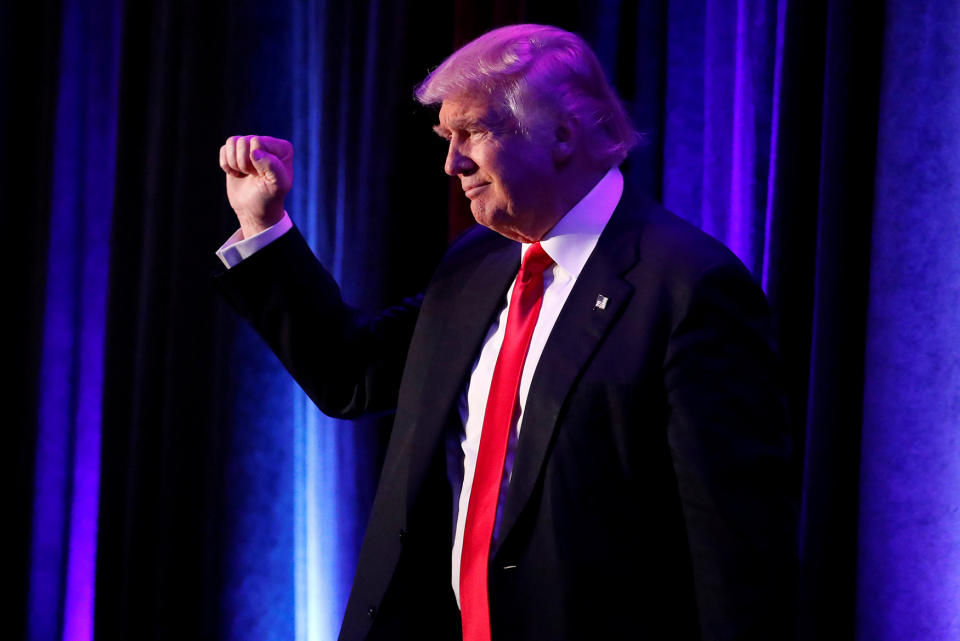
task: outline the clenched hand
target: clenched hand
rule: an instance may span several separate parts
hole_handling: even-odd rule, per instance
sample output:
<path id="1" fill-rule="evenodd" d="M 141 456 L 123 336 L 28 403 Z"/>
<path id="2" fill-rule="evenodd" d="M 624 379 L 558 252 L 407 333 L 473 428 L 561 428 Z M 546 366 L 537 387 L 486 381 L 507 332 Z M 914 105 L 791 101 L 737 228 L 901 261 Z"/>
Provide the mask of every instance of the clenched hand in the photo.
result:
<path id="1" fill-rule="evenodd" d="M 220 149 L 219 162 L 226 175 L 226 187 L 228 199 L 238 218 L 244 237 L 248 238 L 278 222 L 283 216 L 285 198 L 291 187 L 293 178 L 293 146 L 286 140 L 264 136 L 230 136 Z"/>

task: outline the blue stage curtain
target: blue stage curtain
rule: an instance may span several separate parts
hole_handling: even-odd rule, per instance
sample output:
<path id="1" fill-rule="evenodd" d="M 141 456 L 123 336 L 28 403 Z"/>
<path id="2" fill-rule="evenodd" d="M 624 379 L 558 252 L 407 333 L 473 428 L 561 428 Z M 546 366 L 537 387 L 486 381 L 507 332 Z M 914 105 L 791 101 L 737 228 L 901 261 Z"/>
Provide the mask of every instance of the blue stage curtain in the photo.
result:
<path id="1" fill-rule="evenodd" d="M 234 493 L 227 497 L 230 518 L 224 608 L 234 614 L 223 633 L 225 639 L 333 639 L 338 633 L 377 477 L 382 431 L 389 428 L 389 418 L 342 422 L 322 416 L 250 330 L 240 328 L 231 347 L 231 367 L 241 371 L 233 387 L 233 445 L 227 468 Z M 287 138 L 294 143 L 297 186 L 286 203 L 292 219 L 338 282 L 346 300 L 361 309 L 373 310 L 385 304 L 385 275 L 390 269 L 391 222 L 384 217 L 406 213 L 389 198 L 389 158 L 384 152 L 395 140 L 395 119 L 387 106 L 397 101 L 397 87 L 384 80 L 398 75 L 396 5 L 374 1 L 343 4 L 317 0 L 266 5 L 251 4 L 233 15 L 231 31 L 260 34 L 257 49 L 235 52 L 237 61 L 247 67 L 243 77 L 258 86 L 231 117 L 239 132 L 256 131 Z M 438 228 L 442 234 L 443 209 L 437 209 Z"/>
<path id="2" fill-rule="evenodd" d="M 887 4 L 876 177 L 876 202 L 872 233 L 861 468 L 857 616 L 858 640 L 928 639 L 937 641 L 960 638 L 960 342 L 960 26 L 960 4 L 952 2 L 888 0 Z"/>
<path id="3" fill-rule="evenodd" d="M 92 3 L 76 0 L 63 3 L 53 162 L 43 324 L 42 363 L 39 377 L 37 438 L 34 478 L 26 638 L 32 641 L 90 641 L 93 637 L 104 359 L 108 275 L 118 109 L 120 2 L 113 0 L 98 0 Z"/>
<path id="4" fill-rule="evenodd" d="M 337 279 L 349 304 L 371 312 L 422 287 L 445 245 L 445 186 L 440 145 L 430 131 L 433 114 L 410 107 L 413 81 L 448 49 L 447 43 L 414 41 L 397 23 L 428 24 L 428 8 L 389 3 L 251 2 L 208 4 L 170 1 L 129 8 L 124 21 L 121 134 L 119 140 L 105 398 L 103 484 L 97 586 L 97 639 L 126 639 L 149 630 L 157 637 L 181 634 L 230 639 L 327 639 L 336 637 L 348 593 L 391 416 L 339 422 L 320 416 L 253 332 L 225 309 L 205 276 L 220 265 L 212 253 L 238 226 L 227 204 L 215 153 L 228 134 L 262 133 L 293 140 L 297 186 L 286 201 L 290 216 Z"/>
<path id="5" fill-rule="evenodd" d="M 313 641 L 336 638 L 391 417 L 337 422 L 319 415 L 257 338 L 217 300 L 205 276 L 218 265 L 212 253 L 236 227 L 215 159 L 218 146 L 231 134 L 266 133 L 294 141 L 296 181 L 287 210 L 353 306 L 372 312 L 424 286 L 465 203 L 442 174 L 444 147 L 429 130 L 437 114 L 413 104 L 412 87 L 455 46 L 503 22 L 542 21 L 580 32 L 593 45 L 645 139 L 623 167 L 628 178 L 733 248 L 768 292 L 779 336 L 785 389 L 796 436 L 796 478 L 800 514 L 799 639 L 952 639 L 960 635 L 958 396 L 958 299 L 960 295 L 960 10 L 954 0 L 864 2 L 772 0 L 442 3 L 309 0 L 214 2 L 43 1 L 35 13 L 4 8 L 2 16 L 43 16 L 43 21 L 3 28 L 4 80 L 38 42 L 47 61 L 32 86 L 57 88 L 34 99 L 54 126 L 31 139 L 20 102 L 5 102 L 0 113 L 29 161 L 38 203 L 4 207 L 4 228 L 26 243 L 5 255 L 13 279 L 21 266 L 38 266 L 8 298 L 38 347 L 18 351 L 12 366 L 33 380 L 23 385 L 26 431 L 8 458 L 26 492 L 23 582 L 22 628 L 30 640 L 218 638 Z M 3 194 L 18 192 L 9 153 L 1 158 Z"/>

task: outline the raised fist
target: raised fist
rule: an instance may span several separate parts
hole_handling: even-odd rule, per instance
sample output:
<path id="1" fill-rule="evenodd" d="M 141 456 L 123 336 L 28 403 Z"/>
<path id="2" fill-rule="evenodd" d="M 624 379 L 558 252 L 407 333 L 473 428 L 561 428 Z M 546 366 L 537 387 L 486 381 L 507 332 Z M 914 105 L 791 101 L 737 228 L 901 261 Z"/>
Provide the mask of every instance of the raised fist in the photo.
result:
<path id="1" fill-rule="evenodd" d="M 293 176 L 293 146 L 286 140 L 265 136 L 230 136 L 220 149 L 219 162 L 226 175 L 226 188 L 228 199 L 238 218 L 244 237 L 249 237 L 275 224 L 283 217 L 285 196 L 291 188 Z"/>

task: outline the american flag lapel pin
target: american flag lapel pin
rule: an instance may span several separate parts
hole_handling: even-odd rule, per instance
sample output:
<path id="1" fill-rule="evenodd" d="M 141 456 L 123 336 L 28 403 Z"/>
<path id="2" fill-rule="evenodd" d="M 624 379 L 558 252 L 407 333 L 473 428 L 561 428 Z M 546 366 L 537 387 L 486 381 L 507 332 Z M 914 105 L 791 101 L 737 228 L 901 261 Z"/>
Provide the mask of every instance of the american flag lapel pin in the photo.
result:
<path id="1" fill-rule="evenodd" d="M 609 299 L 605 296 L 601 294 L 597 298 L 595 303 L 594 310 L 603 310 L 605 309 Z"/>

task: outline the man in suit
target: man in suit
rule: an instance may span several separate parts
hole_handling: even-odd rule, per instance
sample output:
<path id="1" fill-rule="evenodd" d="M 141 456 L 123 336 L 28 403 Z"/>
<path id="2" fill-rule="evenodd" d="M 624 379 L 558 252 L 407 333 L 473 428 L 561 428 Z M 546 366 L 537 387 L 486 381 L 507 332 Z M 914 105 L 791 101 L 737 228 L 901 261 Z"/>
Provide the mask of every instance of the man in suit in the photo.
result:
<path id="1" fill-rule="evenodd" d="M 218 252 L 226 267 L 216 279 L 225 297 L 259 332 L 319 407 L 335 417 L 396 408 L 396 416 L 340 639 L 785 639 L 791 637 L 795 521 L 787 464 L 790 448 L 777 378 L 765 298 L 744 267 L 723 246 L 625 186 L 618 168 L 635 136 L 594 55 L 579 37 L 551 26 L 518 25 L 491 31 L 455 53 L 427 78 L 416 93 L 421 102 L 440 105 L 438 133 L 450 142 L 444 171 L 459 179 L 479 223 L 450 248 L 424 295 L 369 319 L 346 307 L 336 286 L 282 210 L 292 179 L 290 143 L 268 137 L 231 137 L 219 152 L 229 199 L 242 227 Z"/>

